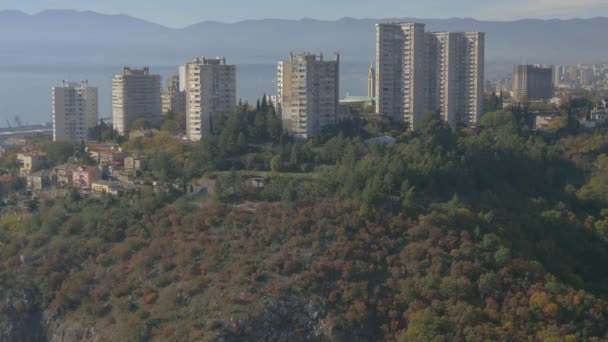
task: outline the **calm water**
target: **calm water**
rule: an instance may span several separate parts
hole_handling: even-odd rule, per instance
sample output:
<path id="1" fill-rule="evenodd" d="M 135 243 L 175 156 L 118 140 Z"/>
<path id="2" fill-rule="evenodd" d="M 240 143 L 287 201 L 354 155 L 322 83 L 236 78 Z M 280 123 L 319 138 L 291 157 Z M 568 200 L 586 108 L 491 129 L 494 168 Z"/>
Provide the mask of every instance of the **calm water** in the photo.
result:
<path id="1" fill-rule="evenodd" d="M 111 117 L 111 83 L 112 75 L 122 71 L 122 66 L 100 67 L 54 68 L 40 66 L 27 68 L 21 67 L 0 67 L 0 127 L 7 127 L 6 120 L 19 115 L 24 123 L 30 124 L 48 122 L 52 121 L 51 102 L 51 87 L 60 85 L 62 80 L 69 80 L 73 81 L 88 80 L 90 85 L 99 87 L 99 105 L 100 117 Z M 276 94 L 276 64 L 266 64 L 264 65 L 238 65 L 238 97 L 253 103 L 264 94 Z M 348 93 L 352 95 L 367 95 L 367 78 L 369 64 L 343 64 L 341 66 L 341 93 L 343 97 Z M 157 67 L 151 66 L 152 72 L 160 74 L 164 77 L 172 74 L 177 74 L 177 67 Z"/>

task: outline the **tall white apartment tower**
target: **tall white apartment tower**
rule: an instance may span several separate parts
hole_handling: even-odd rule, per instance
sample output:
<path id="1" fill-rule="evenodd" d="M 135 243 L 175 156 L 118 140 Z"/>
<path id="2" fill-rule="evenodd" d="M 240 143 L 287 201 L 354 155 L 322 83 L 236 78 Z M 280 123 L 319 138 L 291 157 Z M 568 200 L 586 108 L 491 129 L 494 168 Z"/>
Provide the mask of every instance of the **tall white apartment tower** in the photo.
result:
<path id="1" fill-rule="evenodd" d="M 377 84 L 376 95 L 377 111 L 396 120 L 403 120 L 412 131 L 418 128 L 425 112 L 439 113 L 442 118 L 452 126 L 476 124 L 482 114 L 483 102 L 485 34 L 477 32 L 447 32 L 425 33 L 423 24 L 411 23 L 377 24 Z"/>
<path id="2" fill-rule="evenodd" d="M 289 60 L 278 62 L 278 90 L 277 101 L 284 128 L 289 134 L 298 138 L 307 139 L 319 134 L 323 128 L 337 124 L 337 111 L 339 99 L 339 67 L 340 57 L 338 53 L 334 61 L 326 61 L 323 56 L 307 53 L 302 53 L 295 56 L 291 54 Z"/>
<path id="3" fill-rule="evenodd" d="M 483 103 L 484 63 L 484 33 L 442 32 L 436 33 L 427 33 L 428 55 L 427 61 L 428 83 L 428 99 L 427 110 L 439 113 L 442 118 L 451 126 L 462 125 L 473 125 L 477 123 L 482 113 Z"/>
<path id="4" fill-rule="evenodd" d="M 225 58 L 208 59 L 206 58 L 197 58 L 190 63 L 186 64 L 185 70 L 186 86 L 186 113 L 187 119 L 186 126 L 188 139 L 195 141 L 201 140 L 204 135 L 212 133 L 217 123 L 220 116 L 229 114 L 235 111 L 237 102 L 236 75 L 237 71 L 235 65 L 227 65 Z"/>
<path id="5" fill-rule="evenodd" d="M 427 87 L 425 74 L 426 42 L 424 28 L 424 24 L 412 23 L 390 23 L 376 25 L 376 79 L 376 111 L 395 120 L 405 121 L 411 130 L 419 126 L 425 107 Z"/>
<path id="6" fill-rule="evenodd" d="M 464 107 L 464 111 L 461 112 L 464 116 L 460 118 L 462 124 L 477 125 L 483 113 L 483 107 L 485 75 L 485 33 L 481 32 L 467 32 L 463 34 L 464 36 L 464 51 L 463 66 L 465 78 L 463 83 L 465 91 L 465 97 L 466 101 Z"/>
<path id="7" fill-rule="evenodd" d="M 54 141 L 62 141 L 76 143 L 83 141 L 87 141 L 88 128 L 92 128 L 97 124 L 98 118 L 98 89 L 95 87 L 90 87 L 87 81 L 78 83 L 63 81 L 62 86 L 52 88 L 53 126 L 53 135 Z"/>
<path id="8" fill-rule="evenodd" d="M 112 83 L 112 96 L 113 128 L 123 135 L 127 134 L 134 122 L 139 119 L 143 119 L 153 126 L 156 127 L 160 125 L 162 119 L 161 104 L 161 95 L 160 76 L 151 74 L 148 66 L 141 69 L 133 69 L 125 67 L 122 74 L 114 75 Z"/>

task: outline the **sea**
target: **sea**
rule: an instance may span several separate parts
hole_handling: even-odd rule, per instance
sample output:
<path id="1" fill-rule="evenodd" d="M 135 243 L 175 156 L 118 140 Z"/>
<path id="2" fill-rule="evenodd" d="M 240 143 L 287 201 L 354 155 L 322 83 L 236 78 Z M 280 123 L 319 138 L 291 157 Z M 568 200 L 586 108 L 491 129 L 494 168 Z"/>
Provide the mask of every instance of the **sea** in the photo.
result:
<path id="1" fill-rule="evenodd" d="M 30 124 L 40 124 L 52 122 L 51 95 L 51 87 L 60 86 L 63 80 L 76 81 L 88 80 L 89 85 L 98 87 L 99 97 L 99 108 L 100 118 L 111 118 L 111 80 L 114 74 L 121 73 L 123 66 L 100 66 L 54 67 L 41 66 L 0 66 L 0 128 L 8 127 L 9 123 L 14 127 L 19 120 L 23 125 Z M 242 64 L 237 66 L 237 97 L 252 104 L 264 95 L 276 95 L 276 86 L 277 68 L 276 64 Z M 340 68 L 340 88 L 341 98 L 348 95 L 357 96 L 367 96 L 367 86 L 369 63 L 341 63 Z M 178 66 L 157 66 L 151 65 L 151 72 L 159 74 L 164 78 L 178 73 Z"/>

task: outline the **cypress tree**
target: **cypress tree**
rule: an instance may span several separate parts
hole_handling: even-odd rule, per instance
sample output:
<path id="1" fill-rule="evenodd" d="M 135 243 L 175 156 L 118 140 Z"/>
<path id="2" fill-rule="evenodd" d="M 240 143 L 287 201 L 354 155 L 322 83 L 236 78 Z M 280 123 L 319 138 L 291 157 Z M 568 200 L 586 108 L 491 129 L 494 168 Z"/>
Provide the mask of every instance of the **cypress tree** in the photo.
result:
<path id="1" fill-rule="evenodd" d="M 261 110 L 263 114 L 268 114 L 268 109 L 269 109 L 266 95 L 264 94 L 263 98 L 262 99 L 261 106 Z"/>

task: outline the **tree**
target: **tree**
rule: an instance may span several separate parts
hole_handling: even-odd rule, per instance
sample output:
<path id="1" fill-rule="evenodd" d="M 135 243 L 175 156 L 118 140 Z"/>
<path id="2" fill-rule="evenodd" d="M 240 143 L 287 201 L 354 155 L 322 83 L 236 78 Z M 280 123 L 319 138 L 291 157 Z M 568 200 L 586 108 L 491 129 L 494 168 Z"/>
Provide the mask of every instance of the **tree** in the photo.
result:
<path id="1" fill-rule="evenodd" d="M 275 155 L 271 160 L 270 167 L 271 165 L 271 170 L 274 172 L 281 172 L 282 170 L 283 165 L 282 164 L 282 159 L 280 155 Z"/>
<path id="2" fill-rule="evenodd" d="M 77 146 L 67 142 L 56 141 L 58 142 L 52 142 L 44 146 L 43 150 L 47 155 L 47 160 L 50 165 L 48 166 L 53 166 L 61 164 L 66 163 L 70 157 L 75 156 L 77 150 Z"/>
<path id="3" fill-rule="evenodd" d="M 131 126 L 131 130 L 147 130 L 152 128 L 152 126 L 146 119 L 142 118 L 138 118 L 133 122 Z"/>
<path id="4" fill-rule="evenodd" d="M 264 93 L 260 107 L 261 112 L 265 114 L 268 114 L 269 107 L 266 95 Z"/>
<path id="5" fill-rule="evenodd" d="M 516 127 L 516 123 L 515 118 L 512 113 L 508 111 L 499 110 L 485 113 L 481 118 L 480 125 L 487 128 L 507 128 L 511 129 Z"/>
<path id="6" fill-rule="evenodd" d="M 493 93 L 484 96 L 484 113 L 493 112 L 500 110 L 501 100 L 500 98 Z"/>

